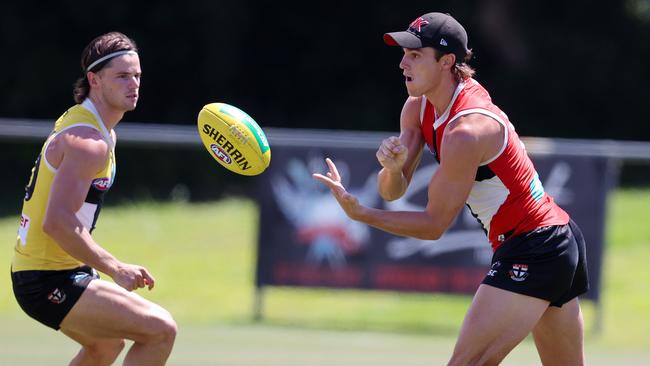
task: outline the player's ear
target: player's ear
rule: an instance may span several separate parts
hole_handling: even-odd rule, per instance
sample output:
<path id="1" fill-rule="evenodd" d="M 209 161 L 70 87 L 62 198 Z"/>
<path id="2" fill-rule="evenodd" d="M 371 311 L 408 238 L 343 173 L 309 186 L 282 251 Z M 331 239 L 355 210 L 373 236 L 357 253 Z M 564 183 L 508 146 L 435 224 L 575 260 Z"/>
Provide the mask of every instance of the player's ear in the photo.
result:
<path id="1" fill-rule="evenodd" d="M 441 60 L 442 62 L 443 67 L 447 68 L 451 68 L 454 65 L 455 61 L 455 55 L 451 53 L 444 55 Z"/>
<path id="2" fill-rule="evenodd" d="M 87 72 L 86 75 L 86 77 L 90 86 L 98 86 L 98 74 L 97 74 L 93 72 Z"/>

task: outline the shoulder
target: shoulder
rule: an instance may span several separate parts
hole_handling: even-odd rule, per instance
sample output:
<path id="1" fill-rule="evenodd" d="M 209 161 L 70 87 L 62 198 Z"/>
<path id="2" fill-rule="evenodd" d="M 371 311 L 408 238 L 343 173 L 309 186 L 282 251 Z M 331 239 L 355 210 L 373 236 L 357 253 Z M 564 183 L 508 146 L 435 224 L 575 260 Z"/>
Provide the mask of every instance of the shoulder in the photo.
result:
<path id="1" fill-rule="evenodd" d="M 446 149 L 452 146 L 457 146 L 460 148 L 468 148 L 475 145 L 480 140 L 481 134 L 475 123 L 472 122 L 464 116 L 450 123 L 445 127 L 445 131 L 443 139 L 443 143 Z"/>
<path id="2" fill-rule="evenodd" d="M 409 125 L 416 125 L 419 129 L 420 121 L 420 113 L 422 105 L 422 97 L 408 97 L 405 102 L 401 112 L 401 117 L 402 125 L 406 124 Z"/>
<path id="3" fill-rule="evenodd" d="M 454 150 L 470 152 L 473 151 L 481 155 L 490 154 L 493 149 L 501 146 L 503 139 L 504 127 L 498 122 L 492 118 L 486 115 L 478 113 L 471 113 L 458 118 L 450 123 L 446 126 L 443 141 L 446 150 L 454 149 Z"/>
<path id="4" fill-rule="evenodd" d="M 422 101 L 423 97 L 408 97 L 406 100 L 402 109 L 402 115 L 406 114 L 410 115 L 414 115 L 418 117 L 419 119 L 420 109 L 421 111 Z"/>
<path id="5" fill-rule="evenodd" d="M 108 144 L 103 137 L 100 131 L 89 126 L 75 126 L 64 131 L 58 136 L 63 149 L 64 157 L 83 159 L 90 163 L 104 163 L 109 153 L 109 148 Z"/>
<path id="6" fill-rule="evenodd" d="M 500 134 L 502 130 L 502 124 L 493 118 L 485 114 L 479 113 L 469 113 L 454 120 L 447 125 L 445 129 L 445 134 L 457 136 L 460 138 L 474 138 L 487 137 L 496 134 Z"/>

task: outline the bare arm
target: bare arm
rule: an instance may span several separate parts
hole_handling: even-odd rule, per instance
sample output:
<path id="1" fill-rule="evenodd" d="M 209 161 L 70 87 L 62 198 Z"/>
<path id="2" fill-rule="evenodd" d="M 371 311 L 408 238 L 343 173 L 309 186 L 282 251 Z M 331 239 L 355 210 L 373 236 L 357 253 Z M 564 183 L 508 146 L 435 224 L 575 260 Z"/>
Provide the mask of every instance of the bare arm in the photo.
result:
<path id="1" fill-rule="evenodd" d="M 48 151 L 54 157 L 58 167 L 51 189 L 50 196 L 43 224 L 43 231 L 54 239 L 60 247 L 73 257 L 112 277 L 118 284 L 128 290 L 146 286 L 153 287 L 154 280 L 145 268 L 120 262 L 111 254 L 96 243 L 76 215 L 82 206 L 93 178 L 104 166 L 108 153 L 108 146 L 101 138 L 98 132 L 88 128 L 74 128 L 57 136 L 56 147 L 57 151 Z"/>
<path id="2" fill-rule="evenodd" d="M 390 137 L 384 140 L 380 146 L 376 155 L 378 160 L 383 167 L 378 175 L 378 192 L 384 200 L 391 201 L 399 198 L 405 193 L 414 172 L 420 161 L 424 142 L 420 130 L 419 114 L 421 99 L 409 97 L 403 107 L 400 119 L 400 137 Z"/>
<path id="3" fill-rule="evenodd" d="M 346 191 L 340 182 L 340 177 L 333 163 L 328 159 L 330 171 L 326 176 L 315 174 L 315 178 L 328 185 L 337 200 L 350 218 L 394 234 L 422 239 L 438 239 L 449 226 L 464 204 L 473 186 L 476 170 L 480 164 L 497 152 L 502 143 L 502 130 L 497 122 L 481 115 L 467 115 L 447 127 L 441 149 L 444 153 L 444 158 L 431 179 L 428 189 L 428 203 L 424 211 L 388 211 L 371 208 L 360 205 L 357 199 Z"/>

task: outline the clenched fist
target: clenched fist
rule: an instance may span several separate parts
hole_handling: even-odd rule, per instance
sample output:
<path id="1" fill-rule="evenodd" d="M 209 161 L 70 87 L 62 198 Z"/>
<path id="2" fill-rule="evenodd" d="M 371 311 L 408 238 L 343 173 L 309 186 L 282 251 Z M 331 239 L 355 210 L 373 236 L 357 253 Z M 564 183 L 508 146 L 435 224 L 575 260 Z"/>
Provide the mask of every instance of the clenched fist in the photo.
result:
<path id="1" fill-rule="evenodd" d="M 383 140 L 376 154 L 376 156 L 380 164 L 386 169 L 392 171 L 401 171 L 408 155 L 408 150 L 406 146 L 402 144 L 401 140 L 398 137 L 392 136 Z"/>

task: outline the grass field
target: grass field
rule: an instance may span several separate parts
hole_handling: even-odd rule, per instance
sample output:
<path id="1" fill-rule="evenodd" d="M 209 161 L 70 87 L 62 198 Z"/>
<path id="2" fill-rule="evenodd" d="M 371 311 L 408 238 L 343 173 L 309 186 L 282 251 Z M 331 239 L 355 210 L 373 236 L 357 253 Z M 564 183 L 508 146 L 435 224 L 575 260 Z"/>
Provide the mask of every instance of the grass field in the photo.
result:
<path id="1" fill-rule="evenodd" d="M 145 203 L 108 208 L 104 211 L 95 235 L 96 240 L 123 260 L 146 265 L 158 279 L 155 291 L 139 293 L 171 310 L 179 325 L 178 341 L 168 365 L 443 365 L 448 357 L 470 298 L 465 296 L 401 294 L 392 292 L 344 291 L 274 288 L 267 289 L 265 299 L 265 319 L 260 323 L 252 322 L 254 261 L 257 229 L 257 209 L 253 201 L 231 199 L 205 204 L 167 203 Z M 594 334 L 595 312 L 593 304 L 584 301 L 586 328 L 586 349 L 589 365 L 607 365 L 650 364 L 650 292 L 648 288 L 650 252 L 650 225 L 646 224 L 650 202 L 650 190 L 621 190 L 614 193 L 610 202 L 608 235 L 604 266 L 602 310 L 602 332 Z M 22 313 L 14 301 L 8 274 L 0 278 L 0 365 L 21 365 L 66 364 L 78 347 L 63 336 L 41 326 Z M 7 243 L 0 252 L 0 263 L 9 264 L 16 230 L 16 217 L 0 218 L 0 240 Z M 527 340 L 505 360 L 504 365 L 539 365 L 532 341 Z"/>

